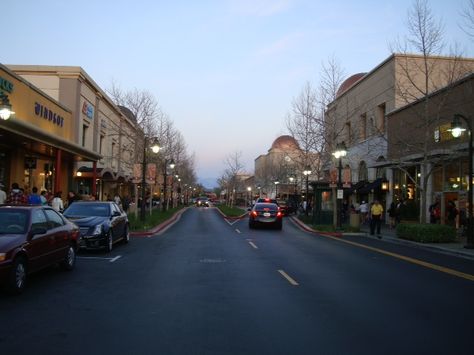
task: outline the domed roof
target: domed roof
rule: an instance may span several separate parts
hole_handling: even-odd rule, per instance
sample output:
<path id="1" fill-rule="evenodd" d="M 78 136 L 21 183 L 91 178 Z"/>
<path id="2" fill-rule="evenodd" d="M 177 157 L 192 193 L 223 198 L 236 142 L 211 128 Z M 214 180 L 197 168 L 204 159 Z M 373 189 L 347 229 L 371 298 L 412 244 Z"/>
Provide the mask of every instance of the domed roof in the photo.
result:
<path id="1" fill-rule="evenodd" d="M 298 142 L 291 136 L 287 135 L 283 135 L 279 137 L 273 142 L 271 149 L 279 149 L 283 150 L 292 149 L 300 149 L 299 146 Z"/>
<path id="2" fill-rule="evenodd" d="M 368 73 L 358 73 L 356 74 L 355 74 L 346 79 L 340 86 L 336 94 L 336 97 L 338 97 L 346 91 L 361 79 Z"/>
<path id="3" fill-rule="evenodd" d="M 118 105 L 119 108 L 126 117 L 135 122 L 136 122 L 136 118 L 132 111 L 128 108 L 124 106 Z"/>

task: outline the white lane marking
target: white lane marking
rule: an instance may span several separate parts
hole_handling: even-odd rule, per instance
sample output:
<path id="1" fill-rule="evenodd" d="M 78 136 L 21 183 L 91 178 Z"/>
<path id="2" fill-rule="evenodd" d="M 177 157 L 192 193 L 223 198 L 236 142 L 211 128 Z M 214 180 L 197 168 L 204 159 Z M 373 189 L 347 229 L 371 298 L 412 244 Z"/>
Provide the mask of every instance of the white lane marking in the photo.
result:
<path id="1" fill-rule="evenodd" d="M 100 257 L 82 256 L 76 256 L 77 259 L 83 259 L 100 260 L 107 260 L 111 262 L 112 262 L 121 257 L 122 256 L 114 257 L 116 258 L 104 257 Z"/>
<path id="2" fill-rule="evenodd" d="M 232 222 L 228 221 L 230 220 L 225 219 L 226 222 L 231 226 L 240 220 L 237 219 Z"/>
<path id="3" fill-rule="evenodd" d="M 251 241 L 249 241 L 249 243 L 254 249 L 258 249 L 258 247 Z"/>
<path id="4" fill-rule="evenodd" d="M 112 262 L 110 263 L 114 262 L 120 258 L 121 258 L 121 255 L 119 255 L 109 261 Z"/>
<path id="5" fill-rule="evenodd" d="M 241 231 L 239 229 L 235 229 L 235 231 L 239 234 L 241 234 Z"/>
<path id="6" fill-rule="evenodd" d="M 294 286 L 298 286 L 299 284 L 292 278 L 283 270 L 278 270 L 278 271 L 290 284 Z"/>

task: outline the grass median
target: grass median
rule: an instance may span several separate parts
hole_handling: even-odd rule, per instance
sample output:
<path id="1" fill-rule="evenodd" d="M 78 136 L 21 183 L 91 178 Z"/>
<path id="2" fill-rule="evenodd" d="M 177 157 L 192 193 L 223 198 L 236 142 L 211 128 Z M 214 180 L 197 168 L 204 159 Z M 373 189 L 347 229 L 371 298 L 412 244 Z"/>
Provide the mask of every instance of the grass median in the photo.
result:
<path id="1" fill-rule="evenodd" d="M 239 217 L 246 213 L 247 212 L 245 209 L 238 207 L 232 207 L 224 205 L 218 205 L 217 207 L 225 216 L 230 217 Z"/>
<path id="2" fill-rule="evenodd" d="M 140 210 L 137 217 L 134 213 L 129 213 L 128 215 L 130 227 L 130 231 L 135 232 L 140 232 L 147 231 L 157 226 L 167 220 L 171 218 L 174 214 L 186 206 L 179 206 L 174 208 L 170 208 L 165 211 L 159 208 L 153 208 L 151 215 L 147 209 L 145 221 L 141 221 L 140 216 Z"/>

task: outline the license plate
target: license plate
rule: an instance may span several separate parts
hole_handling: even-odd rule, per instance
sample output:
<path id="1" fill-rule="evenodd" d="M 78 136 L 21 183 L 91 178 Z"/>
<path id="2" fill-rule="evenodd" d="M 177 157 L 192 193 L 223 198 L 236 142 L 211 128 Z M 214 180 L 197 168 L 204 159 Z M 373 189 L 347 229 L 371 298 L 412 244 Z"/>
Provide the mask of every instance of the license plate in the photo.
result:
<path id="1" fill-rule="evenodd" d="M 272 215 L 270 213 L 266 212 L 262 215 L 265 217 L 269 217 Z"/>

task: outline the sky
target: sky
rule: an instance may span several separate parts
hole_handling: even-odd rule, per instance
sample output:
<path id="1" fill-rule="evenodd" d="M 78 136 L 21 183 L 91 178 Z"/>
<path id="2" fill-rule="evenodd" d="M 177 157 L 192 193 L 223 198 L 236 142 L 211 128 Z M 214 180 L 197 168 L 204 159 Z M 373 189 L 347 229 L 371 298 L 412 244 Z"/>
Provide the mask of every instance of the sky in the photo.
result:
<path id="1" fill-rule="evenodd" d="M 371 70 L 390 56 L 390 44 L 407 34 L 407 14 L 414 0 L 345 0 L 201 0 L 189 1 L 135 0 L 86 0 L 80 1 L 48 0 L 3 0 L 2 5 L 3 44 L 0 59 L 1 64 L 66 65 L 82 67 L 102 89 L 107 90 L 114 83 L 124 90 L 145 90 L 154 95 L 162 109 L 182 134 L 191 154 L 195 153 L 197 177 L 206 182 L 223 175 L 226 157 L 240 153 L 246 172 L 253 173 L 255 158 L 266 153 L 275 139 L 287 132 L 285 119 L 291 108 L 292 101 L 301 91 L 306 82 L 319 83 L 322 64 L 332 57 L 338 61 L 346 76 Z M 451 45 L 457 42 L 466 57 L 474 57 L 474 43 L 459 27 L 463 20 L 461 12 L 469 0 L 430 0 L 429 4 L 435 17 L 444 23 L 445 42 Z"/>

